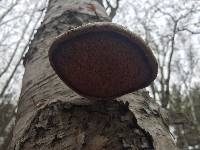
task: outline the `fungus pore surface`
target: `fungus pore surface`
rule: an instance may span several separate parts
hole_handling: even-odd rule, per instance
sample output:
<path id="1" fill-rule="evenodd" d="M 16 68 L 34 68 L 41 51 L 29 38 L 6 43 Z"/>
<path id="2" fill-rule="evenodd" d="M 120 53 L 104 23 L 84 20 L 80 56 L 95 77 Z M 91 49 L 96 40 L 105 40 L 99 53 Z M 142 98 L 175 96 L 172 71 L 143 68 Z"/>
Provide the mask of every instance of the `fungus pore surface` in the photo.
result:
<path id="1" fill-rule="evenodd" d="M 88 97 L 109 99 L 110 98 L 114 98 L 148 86 L 156 77 L 157 73 L 157 64 L 155 58 L 150 50 L 140 38 L 125 30 L 111 23 L 99 24 L 91 25 L 80 27 L 62 35 L 57 38 L 52 45 L 49 52 L 49 56 L 50 62 L 55 71 L 62 80 L 71 88 L 80 95 Z"/>

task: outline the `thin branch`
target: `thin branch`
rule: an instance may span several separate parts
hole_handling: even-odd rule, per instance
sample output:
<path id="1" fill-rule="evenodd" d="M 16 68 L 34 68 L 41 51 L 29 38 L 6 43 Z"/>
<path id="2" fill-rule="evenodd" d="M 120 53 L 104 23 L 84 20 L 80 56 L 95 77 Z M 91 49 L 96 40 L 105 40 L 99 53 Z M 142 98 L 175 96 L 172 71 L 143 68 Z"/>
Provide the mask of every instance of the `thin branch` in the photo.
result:
<path id="1" fill-rule="evenodd" d="M 177 20 L 173 17 L 175 16 L 172 16 L 170 13 L 162 11 L 160 8 L 156 7 L 158 11 L 165 15 L 169 16 L 173 21 L 174 22 Z"/>
<path id="2" fill-rule="evenodd" d="M 10 22 L 19 18 L 23 17 L 23 15 L 19 15 L 21 16 L 15 16 L 12 18 L 5 21 L 0 22 L 0 26 L 1 26 Z"/>
<path id="3" fill-rule="evenodd" d="M 181 28 L 177 29 L 177 31 L 183 32 L 181 31 L 186 31 L 192 34 L 200 34 L 200 31 L 193 31 L 187 28 L 186 28 L 179 29 Z"/>
<path id="4" fill-rule="evenodd" d="M 0 98 L 3 97 L 3 96 L 9 85 L 11 81 L 11 80 L 13 77 L 23 58 L 23 57 L 29 46 L 29 41 L 30 43 L 31 39 L 33 36 L 35 32 L 35 29 L 40 21 L 42 17 L 43 13 L 41 13 L 34 25 L 32 29 L 32 31 L 29 37 L 28 41 L 23 50 L 21 54 L 20 58 L 16 64 L 14 69 L 6 82 L 0 94 Z"/>
<path id="5" fill-rule="evenodd" d="M 12 11 L 13 8 L 17 5 L 19 1 L 17 0 L 16 1 L 16 2 L 9 7 L 0 17 L 0 22 L 5 18 L 10 11 Z"/>
<path id="6" fill-rule="evenodd" d="M 37 6 L 37 4 L 32 12 L 32 14 L 31 14 L 27 24 L 25 26 L 22 32 L 22 34 L 16 45 L 12 54 L 8 63 L 1 73 L 0 74 L 0 79 L 4 73 L 8 70 L 13 60 L 20 45 L 23 40 L 27 30 L 32 20 L 35 13 L 35 11 Z"/>
<path id="7" fill-rule="evenodd" d="M 171 65 L 174 52 L 175 48 L 175 38 L 177 31 L 178 20 L 174 22 L 174 26 L 172 35 L 171 44 L 171 49 L 169 58 L 167 67 L 167 71 L 168 71 L 166 80 L 165 85 L 166 83 L 165 99 L 165 103 L 163 105 L 164 108 L 166 108 L 168 104 L 169 98 L 169 96 L 170 92 L 169 94 L 170 85 L 169 85 L 171 77 Z"/>
<path id="8" fill-rule="evenodd" d="M 106 0 L 106 2 L 108 6 L 106 9 L 110 8 L 111 10 L 110 14 L 109 15 L 109 16 L 112 20 L 116 14 L 116 12 L 119 7 L 119 2 L 122 0 L 116 0 L 116 5 L 114 8 L 109 1 L 110 0 Z"/>

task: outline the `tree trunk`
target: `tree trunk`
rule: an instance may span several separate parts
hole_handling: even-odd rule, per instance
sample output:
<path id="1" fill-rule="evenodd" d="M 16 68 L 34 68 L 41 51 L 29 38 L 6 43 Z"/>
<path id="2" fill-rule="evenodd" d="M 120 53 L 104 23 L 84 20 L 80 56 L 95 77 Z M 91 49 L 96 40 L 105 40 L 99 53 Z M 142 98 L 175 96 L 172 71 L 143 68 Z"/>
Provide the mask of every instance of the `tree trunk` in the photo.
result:
<path id="1" fill-rule="evenodd" d="M 110 21 L 104 9 L 99 0 L 50 0 L 46 15 L 32 42 L 24 60 L 25 68 L 25 73 L 23 79 L 23 84 L 17 112 L 16 125 L 13 132 L 13 137 L 9 149 L 22 150 L 31 150 L 62 149 L 73 150 L 77 149 L 92 150 L 120 150 L 124 149 L 139 150 L 175 150 L 176 148 L 171 137 L 161 110 L 151 99 L 146 91 L 144 90 L 128 94 L 119 98 L 109 101 L 96 101 L 84 98 L 76 94 L 63 83 L 56 75 L 49 63 L 48 55 L 48 51 L 52 43 L 56 36 L 73 28 L 89 22 L 106 21 Z M 87 7 L 92 4 L 95 6 L 95 10 Z"/>

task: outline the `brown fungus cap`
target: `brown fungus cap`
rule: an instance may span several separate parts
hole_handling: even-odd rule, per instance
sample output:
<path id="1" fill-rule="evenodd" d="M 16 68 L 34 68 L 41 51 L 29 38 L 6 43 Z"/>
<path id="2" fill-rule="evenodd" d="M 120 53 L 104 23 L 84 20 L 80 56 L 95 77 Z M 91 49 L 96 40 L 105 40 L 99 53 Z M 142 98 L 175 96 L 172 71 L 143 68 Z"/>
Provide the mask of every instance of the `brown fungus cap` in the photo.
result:
<path id="1" fill-rule="evenodd" d="M 84 25 L 69 31 L 57 37 L 53 43 L 49 51 L 49 59 L 53 68 L 59 77 L 72 89 L 79 94 L 86 97 L 104 99 L 111 99 L 137 90 L 147 86 L 157 77 L 157 68 L 158 68 L 156 60 L 150 48 L 146 45 L 142 39 L 121 26 L 108 22 L 98 23 Z"/>

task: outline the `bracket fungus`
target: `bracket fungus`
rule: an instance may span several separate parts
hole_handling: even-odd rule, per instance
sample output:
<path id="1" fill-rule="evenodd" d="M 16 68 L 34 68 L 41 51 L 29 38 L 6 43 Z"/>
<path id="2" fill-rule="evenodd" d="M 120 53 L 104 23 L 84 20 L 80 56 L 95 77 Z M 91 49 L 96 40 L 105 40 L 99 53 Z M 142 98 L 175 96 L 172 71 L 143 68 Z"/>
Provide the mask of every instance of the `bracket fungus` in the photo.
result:
<path id="1" fill-rule="evenodd" d="M 57 74 L 64 82 L 68 86 L 80 95 L 87 97 L 99 99 L 108 99 L 115 98 L 148 86 L 157 76 L 157 68 L 158 70 L 157 62 L 150 48 L 145 44 L 143 40 L 123 27 L 110 22 L 98 23 L 84 25 L 73 29 L 57 37 L 49 49 L 49 57 L 50 63 Z"/>

